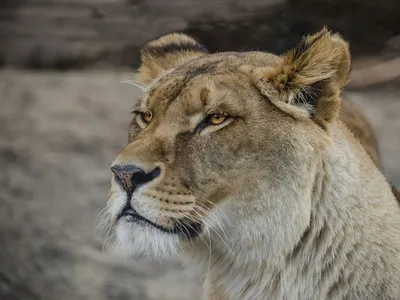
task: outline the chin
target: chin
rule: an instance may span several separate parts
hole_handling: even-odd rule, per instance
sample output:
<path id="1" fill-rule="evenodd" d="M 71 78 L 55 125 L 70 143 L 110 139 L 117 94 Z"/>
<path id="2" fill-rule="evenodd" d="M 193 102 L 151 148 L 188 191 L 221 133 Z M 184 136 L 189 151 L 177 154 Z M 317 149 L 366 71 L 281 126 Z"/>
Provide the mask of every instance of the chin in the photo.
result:
<path id="1" fill-rule="evenodd" d="M 138 198 L 127 202 L 127 194 L 117 185 L 113 185 L 111 189 L 107 213 L 108 219 L 113 227 L 115 242 L 114 250 L 120 255 L 137 258 L 138 257 L 158 260 L 163 259 L 169 259 L 177 257 L 186 245 L 191 243 L 202 231 L 202 227 L 200 223 L 192 222 L 191 219 L 174 219 L 169 223 L 171 217 L 160 215 L 159 211 L 155 209 L 144 209 L 140 205 Z M 133 201 L 135 205 L 131 205 Z"/>
<path id="2" fill-rule="evenodd" d="M 116 250 L 130 257 L 142 257 L 159 260 L 160 259 L 169 259 L 177 257 L 183 243 L 182 238 L 178 235 L 164 232 L 157 228 L 139 221 L 140 222 L 132 222 L 128 220 L 119 220 L 115 227 L 116 235 Z"/>

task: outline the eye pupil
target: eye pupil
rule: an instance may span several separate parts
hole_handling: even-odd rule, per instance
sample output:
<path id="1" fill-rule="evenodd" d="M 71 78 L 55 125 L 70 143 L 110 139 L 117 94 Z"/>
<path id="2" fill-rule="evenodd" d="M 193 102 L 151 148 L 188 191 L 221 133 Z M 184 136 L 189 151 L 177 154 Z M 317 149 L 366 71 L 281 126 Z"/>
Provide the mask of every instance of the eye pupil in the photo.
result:
<path id="1" fill-rule="evenodd" d="M 210 114 L 210 119 L 209 119 L 211 124 L 214 125 L 218 125 L 222 123 L 226 118 L 226 116 L 221 114 L 212 114 L 211 116 Z"/>
<path id="2" fill-rule="evenodd" d="M 142 119 L 147 123 L 149 123 L 151 121 L 152 117 L 153 116 L 149 113 L 142 113 Z"/>

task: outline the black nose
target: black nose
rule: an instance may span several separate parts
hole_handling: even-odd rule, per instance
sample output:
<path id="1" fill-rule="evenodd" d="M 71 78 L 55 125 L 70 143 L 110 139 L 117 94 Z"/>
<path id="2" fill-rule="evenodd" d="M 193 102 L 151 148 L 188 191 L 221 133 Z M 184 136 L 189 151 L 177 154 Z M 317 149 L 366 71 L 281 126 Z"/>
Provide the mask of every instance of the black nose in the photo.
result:
<path id="1" fill-rule="evenodd" d="M 151 171 L 152 172 L 147 173 L 142 169 L 136 166 L 132 165 L 118 165 L 111 167 L 112 172 L 116 175 L 116 177 L 121 184 L 127 192 L 132 192 L 136 188 L 151 181 L 155 178 L 160 175 L 160 169 L 161 168 L 157 167 Z"/>

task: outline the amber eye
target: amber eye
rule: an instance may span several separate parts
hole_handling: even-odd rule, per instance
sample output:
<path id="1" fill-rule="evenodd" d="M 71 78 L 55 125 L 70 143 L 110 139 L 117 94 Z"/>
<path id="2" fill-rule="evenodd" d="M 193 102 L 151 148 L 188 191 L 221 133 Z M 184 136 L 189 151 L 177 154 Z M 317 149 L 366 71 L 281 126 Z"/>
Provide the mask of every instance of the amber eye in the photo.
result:
<path id="1" fill-rule="evenodd" d="M 223 114 L 213 114 L 209 116 L 209 123 L 212 125 L 218 125 L 224 122 L 227 118 L 227 116 Z"/>
<path id="2" fill-rule="evenodd" d="M 145 113 L 140 113 L 140 116 L 143 122 L 148 123 L 152 120 L 152 115 L 151 113 L 143 112 Z"/>
<path id="3" fill-rule="evenodd" d="M 151 112 L 142 112 L 134 111 L 135 114 L 136 112 L 136 118 L 135 116 L 136 122 L 143 130 L 151 121 L 153 116 Z"/>

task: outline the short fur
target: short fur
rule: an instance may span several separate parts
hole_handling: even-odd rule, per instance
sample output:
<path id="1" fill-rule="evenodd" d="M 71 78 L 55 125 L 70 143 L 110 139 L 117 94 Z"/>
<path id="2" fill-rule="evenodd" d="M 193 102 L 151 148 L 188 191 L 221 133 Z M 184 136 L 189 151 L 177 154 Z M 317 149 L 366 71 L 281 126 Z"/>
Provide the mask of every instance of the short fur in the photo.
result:
<path id="1" fill-rule="evenodd" d="M 318 33 L 304 38 L 299 45 L 281 56 L 260 52 L 206 54 L 206 50 L 191 38 L 183 35 L 167 35 L 146 45 L 142 52 L 142 65 L 137 75 L 138 82 L 148 86 L 136 110 L 151 112 L 152 120 L 146 125 L 136 116 L 131 125 L 128 144 L 120 151 L 112 166 L 135 165 L 148 172 L 159 166 L 162 174 L 145 185 L 137 187 L 130 198 L 113 175 L 108 205 L 110 218 L 116 229 L 118 244 L 132 254 L 159 258 L 179 254 L 182 258 L 202 263 L 205 271 L 205 297 L 210 300 L 305 299 L 400 299 L 400 208 L 385 178 L 379 170 L 380 162 L 375 141 L 368 124 L 355 106 L 344 104 L 341 115 L 350 126 L 354 134 L 339 119 L 341 101 L 340 92 L 347 82 L 350 69 L 350 57 L 347 43 L 340 36 L 325 29 Z M 126 204 L 130 204 L 138 214 L 156 224 L 157 228 L 150 224 L 117 217 Z M 229 116 L 220 125 L 212 125 L 205 120 L 214 113 Z M 189 237 L 189 230 L 195 224 L 201 226 L 197 236 Z M 169 233 L 173 228 L 181 228 L 181 234 Z M 359 127 L 353 116 L 361 116 Z M 354 135 L 362 140 L 363 147 Z"/>

